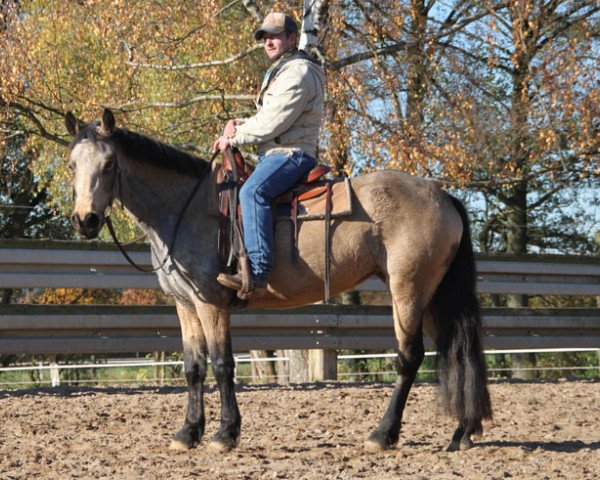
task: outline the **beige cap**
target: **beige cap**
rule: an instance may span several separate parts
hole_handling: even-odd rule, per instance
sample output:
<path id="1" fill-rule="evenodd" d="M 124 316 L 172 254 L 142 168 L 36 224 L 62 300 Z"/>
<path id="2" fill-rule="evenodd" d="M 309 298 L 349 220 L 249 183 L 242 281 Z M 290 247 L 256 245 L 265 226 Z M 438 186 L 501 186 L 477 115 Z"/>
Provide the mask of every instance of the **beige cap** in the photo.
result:
<path id="1" fill-rule="evenodd" d="M 284 31 L 294 33 L 298 31 L 297 25 L 293 19 L 289 16 L 279 12 L 270 12 L 264 19 L 261 28 L 255 32 L 255 39 L 260 41 L 265 33 L 276 35 Z"/>

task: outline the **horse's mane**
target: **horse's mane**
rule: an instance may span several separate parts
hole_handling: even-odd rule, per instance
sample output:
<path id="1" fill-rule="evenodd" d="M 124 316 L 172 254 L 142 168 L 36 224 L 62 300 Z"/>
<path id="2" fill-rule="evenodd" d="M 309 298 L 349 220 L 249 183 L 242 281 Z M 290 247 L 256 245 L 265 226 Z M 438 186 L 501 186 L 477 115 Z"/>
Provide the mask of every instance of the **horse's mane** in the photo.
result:
<path id="1" fill-rule="evenodd" d="M 209 168 L 209 162 L 201 158 L 187 153 L 165 143 L 126 129 L 116 128 L 110 137 L 109 137 L 124 154 L 128 156 L 160 168 L 171 169 L 185 175 L 197 177 L 205 175 Z M 95 142 L 104 138 L 97 130 L 96 125 L 90 124 L 81 129 L 73 141 L 72 146 L 85 139 Z"/>

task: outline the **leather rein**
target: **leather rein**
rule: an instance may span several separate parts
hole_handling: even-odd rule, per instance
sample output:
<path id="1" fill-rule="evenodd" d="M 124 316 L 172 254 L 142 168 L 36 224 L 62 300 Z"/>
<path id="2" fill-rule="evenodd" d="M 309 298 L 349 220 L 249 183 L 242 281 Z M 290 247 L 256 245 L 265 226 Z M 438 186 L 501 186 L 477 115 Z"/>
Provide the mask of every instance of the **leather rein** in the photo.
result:
<path id="1" fill-rule="evenodd" d="M 126 251 L 123 245 L 118 239 L 111 219 L 109 215 L 105 215 L 103 221 L 107 226 L 110 234 L 115 244 L 123 256 L 128 262 L 132 266 L 139 271 L 146 273 L 153 273 L 162 269 L 172 255 L 178 231 L 185 213 L 198 191 L 204 178 L 200 178 L 197 183 L 180 212 L 177 219 L 171 241 L 164 258 L 156 268 L 146 268 L 137 264 Z M 120 184 L 120 170 L 117 168 L 116 176 L 122 208 L 123 208 L 122 191 Z M 220 152 L 217 150 L 210 159 L 208 167 L 210 169 L 213 162 Z M 112 204 L 112 199 L 110 203 Z"/>

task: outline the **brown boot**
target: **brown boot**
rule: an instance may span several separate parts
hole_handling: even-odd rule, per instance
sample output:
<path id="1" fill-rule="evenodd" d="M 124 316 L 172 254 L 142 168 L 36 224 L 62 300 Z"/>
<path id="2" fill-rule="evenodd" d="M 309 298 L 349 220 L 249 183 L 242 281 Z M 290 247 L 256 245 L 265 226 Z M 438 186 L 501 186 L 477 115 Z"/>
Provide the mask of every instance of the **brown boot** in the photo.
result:
<path id="1" fill-rule="evenodd" d="M 237 297 L 243 300 L 248 300 L 253 293 L 254 293 L 255 287 L 251 277 L 250 277 L 247 285 L 244 285 L 242 274 L 238 273 L 234 275 L 222 273 L 218 275 L 217 280 L 220 284 L 230 289 L 237 291 Z"/>
<path id="2" fill-rule="evenodd" d="M 218 283 L 230 289 L 237 291 L 241 289 L 243 284 L 242 278 L 240 273 L 233 275 L 232 274 L 220 273 L 217 278 Z"/>

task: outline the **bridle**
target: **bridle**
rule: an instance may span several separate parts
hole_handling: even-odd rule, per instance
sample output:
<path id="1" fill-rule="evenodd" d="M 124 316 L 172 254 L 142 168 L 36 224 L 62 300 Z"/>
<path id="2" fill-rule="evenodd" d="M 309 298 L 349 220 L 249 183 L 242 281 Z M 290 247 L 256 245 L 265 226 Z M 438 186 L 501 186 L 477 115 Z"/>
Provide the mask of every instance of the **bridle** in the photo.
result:
<path id="1" fill-rule="evenodd" d="M 154 268 L 146 268 L 137 264 L 126 251 L 123 245 L 118 239 L 111 219 L 109 214 L 105 215 L 102 222 L 107 225 L 110 234 L 115 244 L 125 259 L 136 269 L 145 273 L 153 273 L 162 269 L 172 255 L 174 248 L 178 232 L 183 218 L 188 208 L 199 189 L 204 179 L 200 178 L 196 184 L 179 214 L 174 229 L 172 238 L 164 257 L 158 266 Z M 117 184 L 121 206 L 123 208 L 122 190 L 120 180 L 120 170 L 117 162 L 115 177 Z M 214 161 L 220 152 L 217 150 L 210 159 L 208 169 L 210 170 Z M 108 204 L 111 206 L 113 202 L 112 196 Z M 114 195 L 114 187 L 113 189 L 113 197 Z"/>

